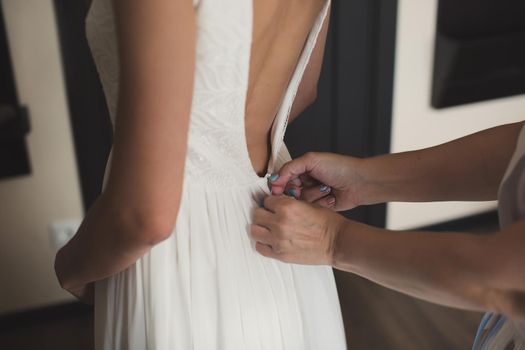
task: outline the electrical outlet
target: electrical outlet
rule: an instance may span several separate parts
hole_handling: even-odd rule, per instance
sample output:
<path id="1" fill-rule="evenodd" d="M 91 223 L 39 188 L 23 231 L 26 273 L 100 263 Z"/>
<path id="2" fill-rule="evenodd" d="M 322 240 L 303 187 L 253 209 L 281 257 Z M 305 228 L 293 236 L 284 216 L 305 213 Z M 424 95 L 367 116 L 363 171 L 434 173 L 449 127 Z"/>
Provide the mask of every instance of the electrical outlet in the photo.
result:
<path id="1" fill-rule="evenodd" d="M 73 219 L 66 220 L 56 221 L 50 224 L 50 237 L 51 243 L 54 249 L 59 250 L 63 246 L 74 236 L 78 229 L 81 223 L 81 220 Z"/>

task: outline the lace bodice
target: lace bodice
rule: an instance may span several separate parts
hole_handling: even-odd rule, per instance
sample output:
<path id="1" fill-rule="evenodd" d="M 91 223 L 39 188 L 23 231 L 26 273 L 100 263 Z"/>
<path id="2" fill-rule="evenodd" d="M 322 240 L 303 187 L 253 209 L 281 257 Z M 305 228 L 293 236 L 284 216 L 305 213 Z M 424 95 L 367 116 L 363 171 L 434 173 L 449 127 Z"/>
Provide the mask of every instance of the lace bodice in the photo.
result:
<path id="1" fill-rule="evenodd" d="M 224 187 L 249 185 L 262 180 L 255 172 L 250 161 L 246 141 L 244 120 L 252 35 L 252 1 L 240 0 L 194 0 L 197 18 L 197 27 L 196 68 L 188 140 L 188 149 L 185 167 L 185 178 L 214 186 Z M 111 0 L 94 0 L 86 19 L 86 33 L 103 87 L 111 119 L 115 120 L 119 82 L 119 63 Z M 316 21 L 310 33 L 275 120 L 272 129 L 272 153 L 267 172 L 272 172 L 274 163 L 281 152 L 287 152 L 283 142 L 287 121 L 299 84 L 329 5 L 328 0 Z"/>

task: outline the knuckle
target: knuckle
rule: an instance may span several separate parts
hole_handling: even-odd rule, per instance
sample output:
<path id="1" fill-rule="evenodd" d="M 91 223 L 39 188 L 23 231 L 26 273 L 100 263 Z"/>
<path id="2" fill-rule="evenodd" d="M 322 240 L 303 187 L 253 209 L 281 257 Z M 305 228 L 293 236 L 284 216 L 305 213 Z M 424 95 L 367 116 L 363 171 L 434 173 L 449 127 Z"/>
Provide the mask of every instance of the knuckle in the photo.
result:
<path id="1" fill-rule="evenodd" d="M 276 197 L 275 203 L 273 204 L 275 204 L 275 208 L 281 208 L 283 205 L 283 203 L 286 198 L 284 195 L 282 196 Z"/>
<path id="2" fill-rule="evenodd" d="M 284 262 L 288 263 L 292 262 L 292 259 L 290 254 L 284 253 L 286 254 L 281 254 L 280 259 L 281 260 Z"/>
<path id="3" fill-rule="evenodd" d="M 250 232 L 253 237 L 259 237 L 260 235 L 260 233 L 259 226 L 258 226 L 254 224 L 253 223 L 250 227 Z"/>
<path id="4" fill-rule="evenodd" d="M 273 201 L 273 197 L 271 196 L 266 196 L 265 198 L 264 196 L 263 203 L 264 207 L 266 207 L 270 206 Z M 265 209 L 260 209 L 263 210 Z"/>
<path id="5" fill-rule="evenodd" d="M 294 161 L 292 160 L 288 161 L 281 167 L 280 173 L 282 174 L 285 174 L 289 172 L 292 165 Z"/>
<path id="6" fill-rule="evenodd" d="M 292 213 L 293 212 L 292 207 L 293 203 L 289 202 L 293 199 L 289 199 L 288 197 L 287 201 L 284 201 L 280 203 L 280 208 L 279 206 L 281 216 L 286 217 L 290 216 Z"/>
<path id="7" fill-rule="evenodd" d="M 286 226 L 287 221 L 287 217 L 281 213 L 281 214 L 276 217 L 274 225 L 276 229 L 277 232 L 281 231 L 282 228 Z"/>
<path id="8" fill-rule="evenodd" d="M 280 241 L 282 241 L 285 237 L 284 231 L 280 229 L 275 232 L 274 236 L 277 242 Z"/>
<path id="9" fill-rule="evenodd" d="M 305 160 L 307 160 L 309 162 L 314 160 L 317 156 L 317 152 L 310 151 L 308 152 L 304 155 Z"/>
<path id="10" fill-rule="evenodd" d="M 261 217 L 261 213 L 262 209 L 258 208 L 256 208 L 253 212 L 253 221 L 257 223 L 258 222 L 260 222 Z"/>
<path id="11" fill-rule="evenodd" d="M 255 247 L 256 251 L 260 253 L 261 255 L 266 256 L 268 255 L 268 251 L 267 247 L 262 244 L 258 242 L 257 242 Z"/>
<path id="12" fill-rule="evenodd" d="M 256 250 L 260 255 L 265 256 L 267 255 L 264 249 L 261 248 L 261 245 L 257 244 L 255 248 Z"/>

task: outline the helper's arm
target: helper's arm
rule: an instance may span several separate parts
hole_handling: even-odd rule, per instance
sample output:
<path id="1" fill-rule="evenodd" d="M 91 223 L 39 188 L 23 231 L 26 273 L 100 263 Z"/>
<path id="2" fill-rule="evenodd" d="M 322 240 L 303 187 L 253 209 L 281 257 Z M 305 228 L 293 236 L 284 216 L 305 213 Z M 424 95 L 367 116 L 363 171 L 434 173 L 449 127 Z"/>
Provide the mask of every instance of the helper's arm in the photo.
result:
<path id="1" fill-rule="evenodd" d="M 346 220 L 336 240 L 333 262 L 335 268 L 358 274 L 377 283 L 404 293 L 439 304 L 474 310 L 500 312 L 514 317 L 525 318 L 525 219 L 495 234 L 479 235 L 461 233 L 395 232 L 377 228 Z"/>
<path id="2" fill-rule="evenodd" d="M 522 126 L 523 122 L 499 126 L 481 131 L 437 146 L 420 150 L 375 157 L 364 160 L 361 175 L 366 181 L 362 194 L 362 204 L 378 203 L 395 201 L 412 202 L 444 201 L 451 200 L 496 200 L 498 187 L 515 148 L 517 138 Z"/>

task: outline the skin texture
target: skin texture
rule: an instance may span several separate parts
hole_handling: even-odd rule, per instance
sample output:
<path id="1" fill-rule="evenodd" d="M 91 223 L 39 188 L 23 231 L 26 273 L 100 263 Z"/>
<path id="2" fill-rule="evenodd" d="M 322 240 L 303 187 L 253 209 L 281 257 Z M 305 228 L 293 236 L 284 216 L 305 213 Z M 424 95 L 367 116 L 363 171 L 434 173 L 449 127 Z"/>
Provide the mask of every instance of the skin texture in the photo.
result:
<path id="1" fill-rule="evenodd" d="M 490 235 L 472 235 L 454 232 L 434 234 L 427 232 L 395 231 L 377 228 L 349 220 L 332 210 L 344 210 L 363 204 L 379 203 L 385 201 L 476 200 L 496 199 L 499 184 L 516 145 L 517 136 L 523 124 L 515 123 L 490 129 L 438 146 L 421 150 L 366 159 L 359 159 L 330 154 L 312 153 L 287 163 L 279 172 L 279 178 L 273 180 L 273 196 L 265 197 L 264 208 L 255 209 L 251 232 L 259 252 L 265 256 L 294 263 L 331 265 L 335 268 L 357 274 L 395 290 L 436 303 L 460 308 L 501 312 L 516 318 L 525 318 L 525 255 L 522 250 L 525 245 L 525 220 L 521 220 L 507 228 Z M 281 194 L 288 185 L 296 189 L 300 201 Z M 319 182 L 331 186 L 330 194 L 321 193 Z M 336 204 L 329 206 L 323 199 L 332 196 Z"/>
<path id="2" fill-rule="evenodd" d="M 306 7 L 304 0 L 254 0 L 254 20 L 253 41 L 251 53 L 249 81 L 247 95 L 245 125 L 248 142 L 247 146 L 254 170 L 260 176 L 265 176 L 270 155 L 269 141 L 272 124 L 279 107 L 288 83 L 294 71 L 308 33 L 324 4 L 324 0 L 309 0 Z M 319 77 L 329 21 L 325 21 L 310 60 L 308 64 L 291 111 L 290 120 L 294 119 L 300 112 L 316 99 L 316 88 Z"/>
<path id="3" fill-rule="evenodd" d="M 119 102 L 115 125 L 113 156 L 106 189 L 89 211 L 73 239 L 58 252 L 55 263 L 56 272 L 62 287 L 89 303 L 92 297 L 92 282 L 112 275 L 124 269 L 143 255 L 154 245 L 168 237 L 175 223 L 181 191 L 181 181 L 172 181 L 182 178 L 185 157 L 195 57 L 195 39 L 196 27 L 193 6 L 189 0 L 157 0 L 145 2 L 138 0 L 115 0 L 114 4 L 121 62 Z M 171 162 L 164 161 L 169 154 Z"/>
<path id="4" fill-rule="evenodd" d="M 190 112 L 195 62 L 196 28 L 195 11 L 191 0 L 113 0 L 121 63 L 119 101 L 115 124 L 113 154 L 105 191 L 88 211 L 77 233 L 56 255 L 55 270 L 61 286 L 86 303 L 93 303 L 94 282 L 120 272 L 135 262 L 157 244 L 168 238 L 172 233 L 179 209 Z M 274 116 L 294 69 L 308 33 L 325 1 L 319 0 L 302 1 L 254 0 L 254 29 L 245 120 L 248 148 L 254 169 L 259 173 L 264 173 L 269 157 L 268 137 Z M 319 77 L 328 23 L 326 21 L 300 85 L 290 118 L 294 118 L 315 99 L 317 81 Z"/>

